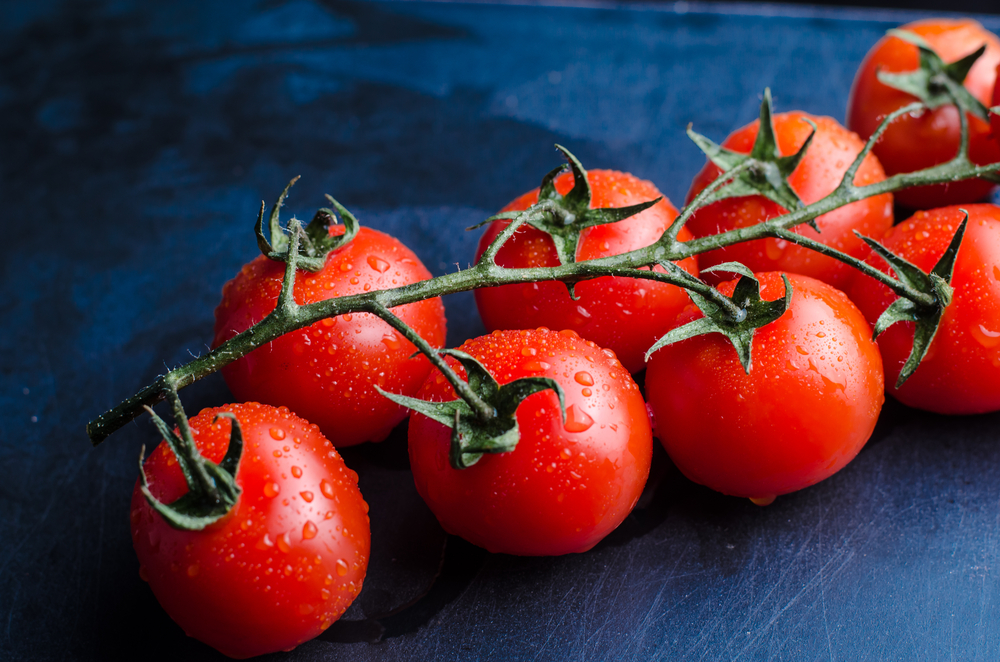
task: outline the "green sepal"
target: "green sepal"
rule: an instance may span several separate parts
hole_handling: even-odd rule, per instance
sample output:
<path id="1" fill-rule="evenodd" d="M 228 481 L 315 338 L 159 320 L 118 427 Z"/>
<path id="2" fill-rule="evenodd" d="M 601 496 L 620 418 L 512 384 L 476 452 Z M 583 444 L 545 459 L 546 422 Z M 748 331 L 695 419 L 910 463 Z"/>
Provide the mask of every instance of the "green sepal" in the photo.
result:
<path id="1" fill-rule="evenodd" d="M 756 330 L 778 319 L 784 314 L 791 302 L 792 288 L 787 276 L 782 274 L 785 290 L 784 298 L 766 302 L 760 296 L 760 283 L 751 271 L 740 263 L 726 263 L 715 266 L 712 270 L 733 272 L 740 275 L 732 296 L 728 297 L 739 311 L 734 315 L 717 303 L 694 291 L 688 290 L 688 295 L 705 316 L 672 330 L 658 340 L 645 354 L 646 361 L 656 351 L 665 346 L 700 335 L 711 333 L 721 333 L 731 342 L 745 371 L 749 374 L 752 364 L 752 341 Z"/>
<path id="2" fill-rule="evenodd" d="M 760 110 L 760 121 L 757 135 L 750 154 L 739 153 L 723 147 L 688 127 L 687 135 L 724 174 L 749 161 L 749 166 L 712 194 L 703 204 L 707 205 L 722 199 L 760 195 L 778 204 L 788 211 L 795 211 L 803 206 L 802 200 L 786 180 L 798 166 L 812 142 L 817 129 L 816 124 L 807 118 L 803 118 L 812 128 L 812 132 L 797 152 L 788 156 L 780 156 L 772 116 L 772 100 L 770 90 L 766 87 Z M 813 219 L 808 224 L 819 233 L 818 227 Z"/>
<path id="3" fill-rule="evenodd" d="M 542 377 L 528 377 L 515 380 L 501 386 L 478 360 L 466 353 L 450 349 L 440 349 L 440 353 L 455 358 L 465 369 L 469 386 L 480 398 L 493 408 L 495 415 L 485 420 L 480 419 L 466 402 L 460 399 L 447 402 L 430 402 L 377 389 L 389 399 L 452 429 L 450 461 L 455 470 L 471 467 L 486 453 L 501 453 L 513 451 L 520 437 L 515 413 L 521 402 L 534 393 L 552 389 L 558 396 L 563 422 L 566 416 L 564 392 L 557 381 Z"/>
<path id="4" fill-rule="evenodd" d="M 967 212 L 944 253 L 929 273 L 925 273 L 905 259 L 894 254 L 877 241 L 856 233 L 892 268 L 898 280 L 908 287 L 933 297 L 933 303 L 929 305 L 916 302 L 902 296 L 898 298 L 880 315 L 873 328 L 873 338 L 877 338 L 896 322 L 911 322 L 915 324 L 913 346 L 894 387 L 899 389 L 916 370 L 925 356 L 937 332 L 946 307 L 951 303 L 954 291 L 950 283 L 952 278 L 956 259 L 967 226 L 968 218 Z"/>
<path id="5" fill-rule="evenodd" d="M 954 104 L 964 111 L 972 113 L 984 121 L 989 121 L 989 109 L 977 99 L 964 87 L 963 83 L 971 67 L 986 50 L 986 43 L 974 52 L 950 64 L 946 64 L 933 48 L 919 35 L 905 30 L 895 29 L 887 31 L 888 35 L 901 39 L 916 46 L 919 52 L 919 67 L 911 72 L 897 73 L 878 71 L 876 75 L 879 81 L 888 86 L 916 97 L 930 109 L 934 109 L 944 105 Z"/>
<path id="6" fill-rule="evenodd" d="M 559 261 L 563 265 L 575 263 L 580 233 L 588 227 L 617 222 L 637 214 L 657 204 L 663 197 L 626 207 L 590 209 L 592 193 L 586 171 L 577 158 L 563 146 L 555 145 L 566 159 L 566 163 L 552 170 L 543 177 L 539 191 L 538 201 L 526 210 L 518 212 L 502 212 L 466 229 L 475 229 L 497 220 L 513 220 L 528 214 L 526 223 L 550 236 L 555 247 Z M 557 193 L 554 184 L 555 177 L 570 169 L 574 178 L 573 188 L 564 195 Z M 570 286 L 570 298 L 576 298 Z"/>
<path id="7" fill-rule="evenodd" d="M 325 195 L 328 201 L 336 211 L 328 208 L 319 209 L 299 237 L 300 246 L 296 264 L 298 268 L 313 272 L 322 269 L 329 254 L 353 240 L 361 225 L 351 213 L 330 195 Z M 263 203 L 255 226 L 255 232 L 259 249 L 267 258 L 281 262 L 287 262 L 289 254 L 290 236 L 288 231 L 280 226 L 280 210 L 291 188 L 298 180 L 297 175 L 288 184 L 272 207 L 268 221 L 270 240 L 264 235 L 263 224 L 265 207 Z M 330 236 L 329 227 L 338 223 L 337 214 L 344 222 L 345 231 L 342 235 Z"/>
<path id="8" fill-rule="evenodd" d="M 226 516 L 236 504 L 242 489 L 236 484 L 235 477 L 238 471 L 244 445 L 240 424 L 232 413 L 221 413 L 214 418 L 213 423 L 221 417 L 231 418 L 230 441 L 225 455 L 219 465 L 209 461 L 195 451 L 191 457 L 184 448 L 195 448 L 192 437 L 185 440 L 167 426 L 162 419 L 147 407 L 158 430 L 162 435 L 177 459 L 189 489 L 187 493 L 169 504 L 165 504 L 154 497 L 148 487 L 148 479 L 144 469 L 145 445 L 141 450 L 139 458 L 140 490 L 151 507 L 162 516 L 167 523 L 177 529 L 196 531 L 202 530 Z M 194 476 L 195 462 L 206 472 L 214 488 L 213 493 L 207 493 L 199 489 Z M 191 435 L 185 421 L 185 425 L 178 425 L 184 435 Z"/>

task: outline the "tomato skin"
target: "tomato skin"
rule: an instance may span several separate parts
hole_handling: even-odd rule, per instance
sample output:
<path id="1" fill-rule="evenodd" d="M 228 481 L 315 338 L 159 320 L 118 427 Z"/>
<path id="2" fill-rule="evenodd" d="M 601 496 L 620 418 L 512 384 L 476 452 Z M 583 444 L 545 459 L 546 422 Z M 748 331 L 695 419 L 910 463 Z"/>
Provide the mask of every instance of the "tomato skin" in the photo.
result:
<path id="1" fill-rule="evenodd" d="M 698 336 L 658 350 L 650 359 L 646 380 L 646 394 L 653 411 L 657 436 L 678 468 L 693 481 L 728 495 L 765 500 L 810 486 L 840 470 L 855 457 L 871 435 L 884 399 L 881 359 L 866 320 L 843 292 L 810 277 L 788 274 L 793 290 L 790 308 L 779 320 L 757 330 L 753 340 L 751 372 L 746 375 L 731 344 L 720 333 Z M 759 273 L 762 298 L 772 301 L 785 295 L 780 273 Z M 702 316 L 694 307 L 678 318 L 678 325 Z M 731 295 L 736 281 L 721 284 L 719 290 Z"/>
<path id="2" fill-rule="evenodd" d="M 534 328 L 541 326 L 573 329 L 582 336 L 614 351 L 624 366 L 633 374 L 644 367 L 644 353 L 665 331 L 674 317 L 690 300 L 682 289 L 666 284 L 627 278 L 604 277 L 577 284 L 575 291 L 580 300 L 570 300 L 566 286 L 556 282 L 539 282 L 478 289 L 475 294 L 478 309 L 487 330 Z M 665 199 L 639 214 L 616 223 L 587 228 L 581 234 L 577 252 L 579 261 L 619 254 L 647 246 L 659 239 L 679 212 Z M 591 208 L 628 206 L 657 198 L 662 195 L 650 182 L 617 171 L 589 170 L 588 177 L 592 190 Z M 522 227 L 499 251 L 496 262 L 501 266 L 519 268 L 560 265 L 554 245 L 547 235 L 531 227 Z M 488 227 L 478 245 L 477 260 L 493 240 L 507 225 L 507 221 L 496 221 Z M 500 211 L 518 211 L 526 209 L 537 201 L 539 188 L 518 197 Z M 572 188 L 572 174 L 565 173 L 555 179 L 556 190 L 563 195 Z M 698 274 L 696 258 L 689 258 L 678 264 L 692 275 Z M 692 237 L 687 230 L 682 230 L 677 239 L 684 242 Z"/>
<path id="3" fill-rule="evenodd" d="M 411 359 L 416 347 L 373 314 L 359 313 L 324 320 L 281 337 L 221 369 L 234 398 L 287 406 L 299 415 L 317 424 L 338 448 L 369 441 L 380 441 L 406 417 L 406 410 L 383 397 L 373 386 L 404 395 L 412 395 L 430 372 L 430 364 L 422 355 Z M 399 241 L 383 233 L 363 227 L 349 244 L 329 254 L 325 267 L 317 273 L 297 272 L 294 294 L 300 305 L 335 297 L 404 285 L 432 277 L 416 256 Z M 285 265 L 259 255 L 223 288 L 223 298 L 217 309 L 213 348 L 253 325 L 275 309 Z M 444 345 L 447 323 L 440 297 L 397 307 L 393 312 L 436 348 Z"/>
<path id="4" fill-rule="evenodd" d="M 885 366 L 887 391 L 904 404 L 938 413 L 953 414 L 983 413 L 1000 409 L 1000 208 L 990 204 L 961 205 L 969 214 L 969 221 L 956 261 L 952 281 L 953 301 L 946 309 L 936 335 L 920 365 L 900 389 L 895 388 L 896 380 L 911 350 L 914 328 L 912 323 L 896 323 L 877 339 Z M 919 212 L 896 227 L 883 240 L 883 245 L 927 272 L 932 268 L 946 249 L 964 215 L 957 206 Z M 872 324 L 896 298 L 889 288 L 860 273 L 850 289 L 850 295 Z M 872 255 L 866 261 L 884 271 L 888 268 L 880 257 Z"/>
<path id="5" fill-rule="evenodd" d="M 958 111 L 954 106 L 943 106 L 916 117 L 903 116 L 889 126 L 873 150 L 889 175 L 927 168 L 954 158 L 960 144 L 960 123 Z M 877 78 L 877 70 L 899 73 L 915 70 L 919 64 L 919 48 L 896 37 L 885 36 L 868 52 L 854 79 L 847 107 L 847 126 L 865 139 L 872 135 L 883 118 L 895 110 L 919 100 L 911 95 L 882 84 Z M 1000 60 L 1000 40 L 972 19 L 949 19 L 933 18 L 908 24 L 901 27 L 922 36 L 948 64 L 958 60 L 986 44 L 987 50 L 975 63 L 963 83 L 973 96 L 988 106 Z M 907 206 L 920 209 L 980 200 L 988 194 L 993 185 L 983 180 L 966 181 L 907 189 L 896 193 L 897 202 Z M 974 163 L 983 164 L 1000 161 L 1000 146 L 992 139 L 989 124 L 969 114 L 969 157 Z"/>
<path id="6" fill-rule="evenodd" d="M 131 505 L 131 532 L 141 572 L 164 609 L 187 634 L 236 659 L 292 648 L 314 637 L 340 617 L 361 590 L 370 551 L 369 511 L 357 487 L 357 478 L 315 426 L 284 409 L 256 403 L 241 403 L 204 410 L 190 421 L 197 447 L 207 459 L 219 463 L 228 447 L 230 420 L 212 421 L 219 412 L 232 412 L 239 419 L 246 446 L 235 482 L 243 489 L 234 511 L 202 532 L 174 529 L 151 508 L 136 483 Z M 162 502 L 170 503 L 188 491 L 179 467 L 167 444 L 162 442 L 144 462 L 151 493 Z"/>
<path id="7" fill-rule="evenodd" d="M 622 522 L 637 502 L 648 476 L 652 452 L 652 436 L 644 402 L 634 381 L 609 350 L 603 350 L 570 330 L 559 332 L 542 329 L 498 331 L 466 342 L 460 349 L 479 359 L 501 384 L 526 376 L 550 377 L 560 383 L 566 393 L 567 423 L 562 425 L 557 396 L 549 390 L 526 397 L 516 412 L 521 438 L 513 452 L 484 456 L 468 469 L 454 470 L 449 463 L 450 429 L 414 412 L 409 421 L 409 452 L 416 488 L 446 530 L 492 552 L 522 555 L 558 555 L 589 550 Z M 439 401 L 456 399 L 451 387 L 440 374 L 430 376 L 418 393 L 417 398 Z"/>
<path id="8" fill-rule="evenodd" d="M 863 141 L 831 118 L 813 116 L 800 112 L 776 114 L 773 118 L 780 153 L 787 156 L 796 153 L 813 130 L 806 120 L 810 120 L 817 125 L 816 134 L 802 161 L 789 178 L 789 183 L 806 205 L 818 201 L 836 189 L 847 169 L 864 147 Z M 739 244 L 699 256 L 702 268 L 728 261 L 739 261 L 754 271 L 785 271 L 810 276 L 842 289 L 852 277 L 852 269 L 841 261 L 779 239 L 768 238 Z M 796 232 L 859 258 L 866 254 L 867 246 L 854 233 L 855 229 L 867 236 L 881 237 L 893 224 L 892 194 L 884 194 L 855 202 L 816 218 L 821 234 L 806 225 L 795 228 Z M 785 213 L 785 208 L 761 196 L 725 199 L 698 210 L 686 225 L 697 238 L 733 229 L 752 226 Z M 723 146 L 737 152 L 750 153 L 759 130 L 759 120 L 736 131 L 724 141 Z M 855 178 L 855 184 L 861 186 L 885 180 L 885 174 L 877 158 L 869 154 L 863 162 Z M 687 204 L 721 174 L 721 170 L 709 160 L 696 177 L 687 196 Z"/>
<path id="9" fill-rule="evenodd" d="M 991 112 L 990 116 L 991 126 L 992 138 L 1000 147 L 1000 115 Z M 995 83 L 992 98 L 991 108 L 1000 105 L 1000 86 Z M 995 73 L 996 73 L 997 78 L 1000 78 L 1000 65 L 998 65 Z"/>

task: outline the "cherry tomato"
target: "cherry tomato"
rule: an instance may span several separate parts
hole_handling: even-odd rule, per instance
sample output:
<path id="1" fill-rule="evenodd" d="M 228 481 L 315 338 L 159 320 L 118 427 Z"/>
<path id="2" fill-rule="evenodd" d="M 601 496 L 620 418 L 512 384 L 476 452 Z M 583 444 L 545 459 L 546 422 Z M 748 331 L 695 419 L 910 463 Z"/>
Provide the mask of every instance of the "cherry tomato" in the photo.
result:
<path id="1" fill-rule="evenodd" d="M 381 441 L 406 415 L 406 411 L 376 392 L 375 385 L 391 392 L 412 395 L 430 372 L 430 363 L 422 356 L 411 358 L 417 348 L 375 315 L 360 313 L 327 319 L 281 337 L 221 369 L 235 398 L 287 406 L 299 415 L 317 424 L 338 448 L 369 441 Z M 325 267 L 316 273 L 298 272 L 293 292 L 299 304 L 414 283 L 432 276 L 413 253 L 399 241 L 383 233 L 363 227 L 349 244 L 329 254 Z M 258 256 L 224 287 L 222 301 L 216 310 L 214 347 L 253 325 L 275 309 L 285 264 Z M 393 312 L 436 348 L 444 344 L 446 332 L 444 309 L 439 297 L 394 308 Z M 343 226 L 333 226 L 332 230 L 343 232 Z"/>
<path id="2" fill-rule="evenodd" d="M 806 205 L 816 202 L 833 191 L 865 144 L 857 136 L 829 117 L 817 117 L 798 112 L 776 114 L 773 119 L 778 147 L 782 155 L 792 155 L 800 149 L 812 130 L 806 119 L 816 123 L 816 134 L 801 162 L 789 178 L 789 183 Z M 853 270 L 842 262 L 780 239 L 768 238 L 734 245 L 699 256 L 701 268 L 727 261 L 740 261 L 754 271 L 779 270 L 811 276 L 842 289 L 850 279 Z M 867 246 L 854 233 L 855 229 L 867 236 L 881 237 L 893 224 L 892 194 L 885 194 L 855 202 L 816 218 L 820 234 L 805 224 L 796 228 L 796 232 L 859 258 L 867 254 Z M 686 225 L 698 237 L 754 225 L 787 212 L 783 207 L 761 196 L 725 199 L 698 210 Z M 750 153 L 758 133 L 759 120 L 738 130 L 727 138 L 723 146 L 736 152 Z M 855 185 L 865 185 L 884 180 L 885 175 L 878 159 L 869 154 L 863 162 L 855 178 Z M 722 173 L 710 160 L 695 178 L 687 197 L 688 203 Z"/>
<path id="3" fill-rule="evenodd" d="M 201 532 L 173 529 L 147 502 L 136 483 L 131 505 L 131 535 L 140 564 L 140 572 L 167 613 L 187 634 L 236 659 L 292 648 L 314 637 L 340 617 L 360 591 L 366 571 L 370 547 L 368 508 L 357 487 L 357 475 L 345 466 L 338 453 L 316 427 L 282 408 L 247 402 L 204 410 L 189 421 L 199 450 L 207 459 L 219 463 L 228 447 L 231 422 L 224 417 L 212 422 L 219 412 L 231 412 L 238 418 L 246 445 L 235 482 L 243 489 L 233 512 Z M 165 442 L 160 444 L 144 463 L 150 491 L 161 502 L 170 503 L 188 491 L 176 459 Z"/>
<path id="4" fill-rule="evenodd" d="M 1000 114 L 992 113 L 990 115 L 992 136 L 993 140 L 1000 145 Z M 991 108 L 994 107 L 1000 106 L 1000 86 L 995 83 L 992 98 Z M 1000 65 L 998 65 L 996 70 L 997 78 L 1000 78 Z"/>
<path id="5" fill-rule="evenodd" d="M 666 284 L 628 278 L 604 277 L 577 284 L 575 291 L 579 300 L 570 299 L 566 286 L 556 282 L 540 282 L 479 289 L 474 292 L 478 309 L 487 330 L 533 328 L 542 326 L 573 329 L 586 338 L 614 351 L 624 366 L 633 374 L 644 367 L 643 354 L 666 330 L 673 318 L 690 300 L 682 289 Z M 581 233 L 576 259 L 581 261 L 619 254 L 647 246 L 657 241 L 679 212 L 665 199 L 653 207 L 620 222 L 587 228 Z M 588 177 L 592 190 L 591 208 L 622 207 L 654 199 L 662 195 L 650 182 L 617 171 L 589 170 Z M 512 268 L 557 266 L 559 262 L 554 245 L 547 235 L 531 227 L 523 227 L 498 251 L 497 264 Z M 506 225 L 507 221 L 497 221 L 489 226 L 478 244 L 477 259 Z M 537 201 L 539 190 L 535 189 L 510 202 L 502 211 L 524 210 Z M 573 178 L 569 172 L 555 179 L 556 190 L 564 195 L 572 188 Z M 690 258 L 679 263 L 687 272 L 697 275 L 697 260 Z M 678 237 L 682 242 L 691 238 L 690 233 L 683 229 Z"/>
<path id="6" fill-rule="evenodd" d="M 566 423 L 562 420 L 557 396 L 550 390 L 532 394 L 521 403 L 516 414 L 521 438 L 513 452 L 484 456 L 468 469 L 456 470 L 449 463 L 451 430 L 421 415 L 411 414 L 409 429 L 409 455 L 417 489 L 445 530 L 493 552 L 527 555 L 554 555 L 587 551 L 619 525 L 636 504 L 649 473 L 652 450 L 652 436 L 644 402 L 634 381 L 609 350 L 604 350 L 570 330 L 555 332 L 544 329 L 499 331 L 468 341 L 459 349 L 479 359 L 501 385 L 522 377 L 546 377 L 556 380 L 565 391 Z M 443 376 L 433 374 L 416 394 L 418 398 L 435 401 L 455 400 L 456 395 Z"/>
<path id="7" fill-rule="evenodd" d="M 746 497 L 768 504 L 774 497 L 810 486 L 842 469 L 859 452 L 872 433 L 884 399 L 882 363 L 867 321 L 844 293 L 826 284 L 805 276 L 789 274 L 793 292 L 790 307 L 781 318 L 757 330 L 752 343 L 752 368 L 746 375 L 730 342 L 721 334 L 702 335 L 659 349 L 649 360 L 645 390 L 653 412 L 656 433 L 674 463 L 691 480 L 728 495 Z M 759 273 L 762 299 L 775 300 L 785 295 L 784 284 L 778 272 Z M 693 306 L 678 318 L 678 325 L 702 316 Z M 729 281 L 718 289 L 731 296 L 736 281 Z"/>
<path id="8" fill-rule="evenodd" d="M 885 331 L 878 340 L 885 367 L 888 392 L 906 405 L 941 413 L 956 414 L 981 413 L 1000 409 L 1000 208 L 990 204 L 962 205 L 969 214 L 968 225 L 955 263 L 952 282 L 954 290 L 952 303 L 946 308 L 937 332 L 922 362 L 900 389 L 895 388 L 896 380 L 911 350 L 914 330 L 913 323 L 897 323 Z M 958 206 L 919 212 L 892 230 L 881 243 L 926 272 L 932 269 L 946 249 L 964 215 Z M 859 274 L 848 292 L 872 324 L 897 297 L 886 287 Z M 889 268 L 881 258 L 873 254 L 867 261 L 883 270 Z"/>
<path id="9" fill-rule="evenodd" d="M 915 116 L 903 116 L 890 125 L 873 150 L 889 175 L 927 168 L 954 158 L 960 144 L 960 124 L 958 110 L 950 104 Z M 865 139 L 871 136 L 885 116 L 906 105 L 918 101 L 916 97 L 885 85 L 877 79 L 877 71 L 900 73 L 916 70 L 919 64 L 919 52 L 917 47 L 896 37 L 885 36 L 868 52 L 854 79 L 847 108 L 847 126 Z M 989 106 L 1000 58 L 1000 39 L 973 20 L 936 18 L 918 21 L 901 27 L 920 36 L 948 63 L 958 60 L 986 44 L 986 52 L 974 63 L 963 84 L 975 98 Z M 989 193 L 993 184 L 980 180 L 968 180 L 949 184 L 913 188 L 897 193 L 897 202 L 918 209 L 979 200 Z M 1000 161 L 1000 146 L 991 137 L 989 124 L 967 113 L 970 133 L 969 158 L 979 165 Z"/>

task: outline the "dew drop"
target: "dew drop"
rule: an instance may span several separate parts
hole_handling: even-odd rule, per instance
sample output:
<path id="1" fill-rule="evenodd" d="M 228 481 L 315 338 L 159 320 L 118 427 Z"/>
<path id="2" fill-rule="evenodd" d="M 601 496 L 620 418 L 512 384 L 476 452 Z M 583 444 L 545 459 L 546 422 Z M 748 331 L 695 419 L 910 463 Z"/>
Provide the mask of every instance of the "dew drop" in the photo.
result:
<path id="1" fill-rule="evenodd" d="M 371 254 L 367 259 L 368 265 L 374 270 L 379 273 L 384 273 L 390 266 L 389 262 Z"/>
<path id="2" fill-rule="evenodd" d="M 335 491 L 333 486 L 330 482 L 325 479 L 323 479 L 320 484 L 320 488 L 322 493 L 326 498 L 333 499 L 335 498 Z"/>
<path id="3" fill-rule="evenodd" d="M 994 266 L 993 269 L 993 274 L 995 279 L 999 281 L 1000 281 L 1000 266 Z"/>
<path id="4" fill-rule="evenodd" d="M 353 267 L 351 263 L 347 262 L 342 262 L 339 267 L 340 271 L 345 272 L 350 271 Z"/>
<path id="5" fill-rule="evenodd" d="M 533 372 L 540 372 L 549 369 L 552 365 L 548 363 L 543 361 L 533 360 L 535 361 L 530 361 L 524 365 L 524 369 Z"/>
<path id="6" fill-rule="evenodd" d="M 594 421 L 587 413 L 574 404 L 569 407 L 566 412 L 566 418 L 565 429 L 569 432 L 583 432 L 587 430 L 593 425 Z"/>
<path id="7" fill-rule="evenodd" d="M 776 495 L 765 495 L 767 496 L 755 497 L 750 497 L 751 502 L 758 506 L 767 506 L 773 503 L 776 499 Z"/>
<path id="8" fill-rule="evenodd" d="M 319 592 L 323 601 L 329 600 L 331 596 L 331 592 L 328 589 L 324 588 Z"/>
<path id="9" fill-rule="evenodd" d="M 400 348 L 401 344 L 400 338 L 394 331 L 390 331 L 382 337 L 381 341 L 388 349 L 392 350 L 396 350 Z"/>
<path id="10" fill-rule="evenodd" d="M 592 394 L 592 390 L 589 388 L 585 388 L 581 390 L 581 394 L 585 397 L 590 397 Z"/>
<path id="11" fill-rule="evenodd" d="M 305 603 L 301 603 L 298 610 L 300 614 L 304 616 L 312 613 L 315 609 L 313 605 Z"/>
<path id="12" fill-rule="evenodd" d="M 272 481 L 267 483 L 266 483 L 263 489 L 264 495 L 270 498 L 272 498 L 278 495 L 280 491 L 280 488 L 278 484 Z M 280 451 L 276 451 L 277 454 Z"/>
<path id="13" fill-rule="evenodd" d="M 317 526 L 311 521 L 307 521 L 303 527 L 302 535 L 304 540 L 307 540 L 315 538 L 318 532 Z"/>
<path id="14" fill-rule="evenodd" d="M 286 434 L 284 430 L 276 427 L 272 427 L 269 431 L 271 437 L 276 440 L 282 440 L 285 438 Z"/>
<path id="15" fill-rule="evenodd" d="M 583 371 L 575 373 L 574 378 L 577 383 L 586 386 L 590 386 L 594 385 L 594 380 L 590 373 Z"/>
<path id="16" fill-rule="evenodd" d="M 292 548 L 289 534 L 290 533 L 286 532 L 277 537 L 277 546 L 282 552 L 286 553 L 290 552 Z"/>
<path id="17" fill-rule="evenodd" d="M 301 477 L 303 473 L 301 468 L 297 466 L 292 466 L 291 469 L 291 473 L 295 478 L 299 478 Z"/>
<path id="18" fill-rule="evenodd" d="M 339 576 L 345 576 L 348 571 L 348 564 L 342 559 L 338 559 L 336 562 L 336 571 Z"/>
<path id="19" fill-rule="evenodd" d="M 560 453 L 560 457 L 565 460 L 571 459 L 572 455 L 572 451 L 568 448 L 563 448 Z"/>
<path id="20" fill-rule="evenodd" d="M 312 502 L 314 497 L 313 493 L 310 491 L 301 491 L 300 495 L 304 501 L 308 503 Z"/>
<path id="21" fill-rule="evenodd" d="M 537 355 L 537 349 L 532 347 L 523 347 L 521 350 L 521 354 L 526 357 L 534 356 Z"/>
<path id="22" fill-rule="evenodd" d="M 981 324 L 974 324 L 970 326 L 970 333 L 980 345 L 986 348 L 992 348 L 1000 344 L 1000 332 L 990 330 Z"/>

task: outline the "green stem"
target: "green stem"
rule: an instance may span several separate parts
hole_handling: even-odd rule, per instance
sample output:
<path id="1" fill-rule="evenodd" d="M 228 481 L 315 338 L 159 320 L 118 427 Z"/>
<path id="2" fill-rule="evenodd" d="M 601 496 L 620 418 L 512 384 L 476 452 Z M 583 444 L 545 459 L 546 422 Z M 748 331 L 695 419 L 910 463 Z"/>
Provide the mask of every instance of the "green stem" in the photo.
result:
<path id="1" fill-rule="evenodd" d="M 738 243 L 776 236 L 787 239 L 786 231 L 836 209 L 862 199 L 915 186 L 952 182 L 997 173 L 1000 163 L 978 166 L 970 162 L 962 148 L 951 161 L 921 171 L 899 174 L 860 188 L 852 183 L 858 167 L 891 120 L 922 106 L 916 104 L 900 109 L 885 119 L 847 172 L 838 188 L 821 200 L 761 224 L 678 243 L 676 232 L 724 181 L 712 184 L 688 205 L 657 242 L 649 246 L 618 255 L 549 267 L 510 269 L 494 263 L 501 246 L 534 214 L 550 213 L 545 204 L 516 217 L 489 246 L 478 263 L 470 269 L 390 289 L 330 299 L 306 305 L 295 304 L 293 290 L 299 242 L 293 239 L 281 295 L 275 310 L 258 323 L 204 355 L 159 377 L 155 382 L 90 422 L 86 429 L 95 446 L 140 413 L 144 405 L 154 405 L 170 393 L 194 382 L 285 334 L 327 318 L 357 312 L 371 312 L 390 322 L 435 362 L 436 350 L 415 341 L 420 337 L 393 316 L 394 322 L 380 314 L 397 306 L 454 293 L 509 284 L 543 281 L 577 282 L 606 275 L 650 279 L 696 291 L 729 310 L 734 305 L 698 279 L 643 269 L 657 263 L 674 262 Z M 925 295 L 911 291 L 904 284 L 852 258 L 845 260 L 908 298 L 921 302 Z M 461 393 L 459 380 L 451 382 L 479 415 L 489 417 L 481 404 Z M 846 256 L 816 242 L 809 247 L 843 260 Z M 297 221 L 290 224 L 291 236 L 298 238 Z M 967 122 L 963 119 L 963 135 L 967 137 Z M 810 241 L 796 235 L 796 242 Z"/>

